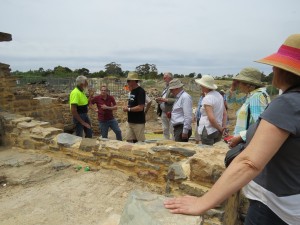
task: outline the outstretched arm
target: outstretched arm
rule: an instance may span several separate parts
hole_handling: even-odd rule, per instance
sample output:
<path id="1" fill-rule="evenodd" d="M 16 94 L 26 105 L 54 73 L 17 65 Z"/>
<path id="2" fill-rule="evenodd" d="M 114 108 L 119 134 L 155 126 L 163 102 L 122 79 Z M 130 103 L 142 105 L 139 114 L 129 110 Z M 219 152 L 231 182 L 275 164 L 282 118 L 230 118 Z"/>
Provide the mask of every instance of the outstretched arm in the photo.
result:
<path id="1" fill-rule="evenodd" d="M 253 138 L 244 151 L 236 157 L 218 180 L 208 192 L 200 198 L 188 196 L 170 199 L 164 202 L 165 207 L 169 209 L 173 213 L 196 215 L 199 215 L 221 203 L 252 180 L 254 178 L 262 171 L 265 166 L 276 153 L 288 137 L 289 133 L 287 131 L 283 130 L 262 119 Z M 272 133 L 272 138 L 269 134 Z"/>

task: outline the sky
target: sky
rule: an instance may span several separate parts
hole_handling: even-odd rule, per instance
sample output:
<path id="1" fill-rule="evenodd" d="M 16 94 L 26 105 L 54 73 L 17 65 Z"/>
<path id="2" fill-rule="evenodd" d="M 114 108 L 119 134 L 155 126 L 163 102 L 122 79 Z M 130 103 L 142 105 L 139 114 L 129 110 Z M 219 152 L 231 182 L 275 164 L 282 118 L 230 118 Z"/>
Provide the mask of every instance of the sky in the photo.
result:
<path id="1" fill-rule="evenodd" d="M 254 67 L 267 74 L 272 71 L 272 67 L 253 62 L 277 51 L 280 46 L 289 35 L 300 32 L 300 0 L 294 0 L 159 0 L 0 0 L 0 32 L 11 33 L 13 40 L 9 42 L 0 42 L 0 62 L 9 64 L 12 71 L 20 71 L 37 70 L 41 67 L 45 70 L 60 66 L 67 67 L 73 70 L 82 68 L 86 68 L 93 72 L 105 70 L 105 65 L 112 62 L 120 64 L 123 71 L 133 71 L 137 66 L 148 63 L 156 65 L 159 73 L 169 71 L 175 74 L 182 74 L 197 73 L 219 76 L 230 74 L 236 74 L 245 67 Z"/>

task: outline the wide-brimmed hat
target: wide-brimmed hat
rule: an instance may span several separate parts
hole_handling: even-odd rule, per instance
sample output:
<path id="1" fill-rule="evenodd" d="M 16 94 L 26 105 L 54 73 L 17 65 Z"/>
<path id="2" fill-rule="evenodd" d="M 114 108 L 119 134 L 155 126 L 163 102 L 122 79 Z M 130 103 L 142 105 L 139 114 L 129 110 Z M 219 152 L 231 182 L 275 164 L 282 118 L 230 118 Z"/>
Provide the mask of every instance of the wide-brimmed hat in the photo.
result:
<path id="1" fill-rule="evenodd" d="M 142 79 L 138 78 L 138 73 L 134 72 L 129 72 L 127 78 L 127 80 L 140 80 Z"/>
<path id="2" fill-rule="evenodd" d="M 255 61 L 257 62 L 274 66 L 293 73 L 299 76 L 300 76 L 300 34 L 294 34 L 289 36 L 281 46 L 277 52 L 262 59 Z"/>
<path id="3" fill-rule="evenodd" d="M 235 77 L 234 76 L 233 80 L 237 80 L 242 82 L 258 86 L 263 86 L 262 82 L 261 81 L 262 74 L 258 69 L 250 67 L 249 67 L 241 70 L 239 74 Z"/>
<path id="4" fill-rule="evenodd" d="M 170 81 L 169 84 L 169 89 L 174 89 L 183 87 L 185 85 L 178 79 L 174 79 Z"/>
<path id="5" fill-rule="evenodd" d="M 209 89 L 214 90 L 218 88 L 217 85 L 214 84 L 214 78 L 212 76 L 208 75 L 203 75 L 202 78 L 198 79 L 195 80 L 195 82 L 202 86 L 203 86 Z"/>

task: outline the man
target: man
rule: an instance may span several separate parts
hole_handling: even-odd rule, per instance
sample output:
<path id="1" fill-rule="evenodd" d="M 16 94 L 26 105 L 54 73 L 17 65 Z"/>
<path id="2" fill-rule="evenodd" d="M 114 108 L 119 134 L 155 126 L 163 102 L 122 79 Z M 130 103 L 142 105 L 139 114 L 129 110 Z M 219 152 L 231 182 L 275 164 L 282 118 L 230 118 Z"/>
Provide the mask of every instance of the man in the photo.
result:
<path id="1" fill-rule="evenodd" d="M 127 142 L 131 142 L 135 143 L 139 141 L 144 141 L 145 139 L 145 133 L 144 135 L 145 127 L 145 121 L 146 123 L 145 116 L 144 108 L 145 104 L 145 97 L 146 95 L 144 89 L 138 85 L 139 80 L 138 75 L 136 72 L 128 72 L 127 82 L 130 92 L 127 106 L 123 107 L 123 112 L 127 112 L 128 118 L 128 127 L 126 137 Z"/>
<path id="2" fill-rule="evenodd" d="M 192 110 L 192 99 L 190 95 L 184 91 L 182 87 L 184 86 L 179 79 L 173 79 L 169 84 L 169 88 L 174 97 L 175 96 L 176 96 L 176 100 L 174 103 L 171 115 L 171 123 L 174 129 L 174 138 L 176 142 L 187 142 L 190 137 L 192 133 L 192 125 L 191 127 L 193 115 Z"/>
<path id="3" fill-rule="evenodd" d="M 81 75 L 76 78 L 76 84 L 77 86 L 71 91 L 69 99 L 70 107 L 73 118 L 73 121 L 75 125 L 76 129 L 76 135 L 82 137 L 83 135 L 83 130 L 86 138 L 92 138 L 92 133 L 91 124 L 90 120 L 88 116 L 88 99 L 84 92 L 86 90 L 88 86 L 87 77 Z"/>
<path id="4" fill-rule="evenodd" d="M 175 98 L 172 94 L 169 89 L 169 84 L 173 77 L 172 73 L 168 72 L 165 72 L 163 76 L 163 80 L 165 81 L 166 85 L 166 86 L 162 93 L 162 96 L 156 99 L 159 105 L 157 106 L 160 108 L 161 112 L 161 118 L 163 130 L 163 134 L 165 139 L 170 139 L 170 133 L 173 137 L 174 136 L 173 131 L 173 127 L 170 120 L 170 117 L 173 105 L 176 99 Z"/>
<path id="5" fill-rule="evenodd" d="M 122 136 L 121 131 L 116 120 L 113 115 L 113 110 L 117 110 L 117 106 L 114 97 L 108 94 L 108 91 L 106 86 L 101 86 L 100 92 L 101 91 L 100 95 L 94 97 L 90 96 L 91 102 L 90 100 L 90 105 L 95 104 L 97 105 L 97 107 L 99 126 L 101 133 L 102 138 L 107 138 L 108 136 L 108 132 L 109 128 L 111 128 L 115 134 L 117 140 L 122 141 Z"/>

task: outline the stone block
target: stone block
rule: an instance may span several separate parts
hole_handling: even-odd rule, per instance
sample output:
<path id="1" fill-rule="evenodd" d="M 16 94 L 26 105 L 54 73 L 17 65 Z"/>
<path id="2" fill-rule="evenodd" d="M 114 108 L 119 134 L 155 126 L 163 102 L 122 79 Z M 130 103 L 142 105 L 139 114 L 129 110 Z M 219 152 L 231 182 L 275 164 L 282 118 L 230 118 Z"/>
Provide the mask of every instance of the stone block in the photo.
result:
<path id="1" fill-rule="evenodd" d="M 138 162 L 137 165 L 142 168 L 151 169 L 158 171 L 159 171 L 161 167 L 160 166 L 147 163 L 143 162 Z"/>
<path id="2" fill-rule="evenodd" d="M 60 134 L 56 137 L 57 139 L 57 144 L 67 147 L 71 147 L 73 145 L 77 143 L 80 143 L 82 141 L 82 137 L 80 137 L 66 133 L 62 133 Z"/>
<path id="3" fill-rule="evenodd" d="M 132 162 L 136 161 L 136 158 L 130 155 L 123 154 L 111 152 L 111 158 L 123 159 L 128 161 Z"/>
<path id="4" fill-rule="evenodd" d="M 189 216 L 177 214 L 172 214 L 164 207 L 163 202 L 165 199 L 165 197 L 160 195 L 154 194 L 148 192 L 144 192 L 136 190 L 136 191 L 131 192 L 128 198 L 122 213 L 119 225 L 180 225 L 199 225 L 201 222 L 201 217 L 197 216 Z"/>
<path id="5" fill-rule="evenodd" d="M 97 150 L 99 147 L 99 141 L 95 139 L 87 138 L 83 138 L 80 145 L 79 149 L 83 151 L 90 152 Z"/>
<path id="6" fill-rule="evenodd" d="M 199 197 L 203 195 L 207 192 L 209 191 L 209 189 L 208 187 L 197 184 L 190 181 L 184 181 L 179 185 L 179 189 L 186 194 Z"/>
<path id="7" fill-rule="evenodd" d="M 131 170 L 135 167 L 135 164 L 126 160 L 118 159 L 112 159 L 113 164 L 117 166 L 120 166 L 121 168 L 125 168 L 124 167 Z"/>

